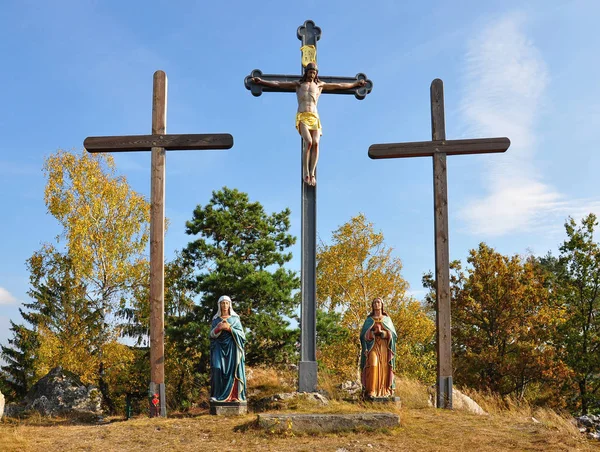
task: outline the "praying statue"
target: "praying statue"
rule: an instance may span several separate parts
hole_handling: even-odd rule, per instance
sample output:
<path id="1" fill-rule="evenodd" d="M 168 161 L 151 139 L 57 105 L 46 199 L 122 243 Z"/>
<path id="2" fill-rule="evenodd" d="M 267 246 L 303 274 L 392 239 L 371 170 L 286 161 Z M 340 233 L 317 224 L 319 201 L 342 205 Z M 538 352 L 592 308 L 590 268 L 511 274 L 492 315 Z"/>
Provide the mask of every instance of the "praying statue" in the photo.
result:
<path id="1" fill-rule="evenodd" d="M 246 338 L 239 316 L 233 310 L 230 297 L 223 295 L 218 300 L 217 312 L 213 318 L 210 333 L 211 393 L 210 401 L 218 402 L 246 402 L 246 394 L 245 355 L 244 349 Z"/>
<path id="2" fill-rule="evenodd" d="M 364 398 L 369 399 L 386 398 L 393 397 L 395 385 L 393 373 L 395 358 L 397 334 L 391 319 L 385 312 L 382 298 L 375 298 L 372 302 L 372 310 L 364 323 L 360 334 L 361 350 L 361 379 Z"/>
<path id="3" fill-rule="evenodd" d="M 318 68 L 315 62 L 311 62 L 304 67 L 304 74 L 300 80 L 291 82 L 261 80 L 259 77 L 253 77 L 251 82 L 273 88 L 295 89 L 297 95 L 298 107 L 296 118 L 296 128 L 302 137 L 304 145 L 303 154 L 303 181 L 309 185 L 316 186 L 316 167 L 319 156 L 319 143 L 322 132 L 321 124 L 317 109 L 317 104 L 322 91 L 342 90 L 365 86 L 366 81 L 362 79 L 352 83 L 326 83 L 318 79 Z"/>

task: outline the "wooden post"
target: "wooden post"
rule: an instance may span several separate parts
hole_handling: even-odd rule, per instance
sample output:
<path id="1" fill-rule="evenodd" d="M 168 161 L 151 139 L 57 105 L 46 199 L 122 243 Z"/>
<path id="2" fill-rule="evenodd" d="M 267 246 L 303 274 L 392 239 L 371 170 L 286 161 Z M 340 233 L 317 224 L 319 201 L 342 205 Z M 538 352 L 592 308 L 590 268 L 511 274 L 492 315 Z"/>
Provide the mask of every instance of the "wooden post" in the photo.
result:
<path id="1" fill-rule="evenodd" d="M 166 406 L 164 382 L 164 262 L 165 188 L 166 152 L 163 147 L 151 147 L 151 199 L 150 244 L 150 348 L 151 372 L 151 385 L 160 396 L 160 416 L 166 416 Z M 166 135 L 167 87 L 167 77 L 163 71 L 156 71 L 153 78 L 152 131 L 153 135 Z"/>
<path id="2" fill-rule="evenodd" d="M 449 278 L 449 246 L 447 178 L 446 155 L 456 155 L 505 152 L 511 144 L 509 138 L 489 138 L 462 140 L 446 140 L 445 128 L 443 82 L 439 79 L 435 79 L 430 86 L 432 141 L 424 142 L 381 144 L 372 145 L 369 149 L 369 157 L 373 159 L 403 158 L 429 156 L 433 157 L 434 209 L 435 245 L 436 309 L 437 390 L 436 404 L 440 408 L 452 409 L 452 362 L 451 339 L 451 314 Z"/>
<path id="3" fill-rule="evenodd" d="M 450 302 L 449 273 L 448 209 L 447 200 L 447 176 L 446 155 L 443 151 L 433 155 L 434 206 L 435 252 L 436 294 L 436 345 L 438 358 L 437 367 L 437 406 L 441 408 L 452 408 L 452 384 Z M 442 141 L 446 139 L 445 128 L 443 82 L 439 79 L 435 79 L 430 86 L 432 141 Z"/>
<path id="4" fill-rule="evenodd" d="M 152 135 L 115 136 L 103 137 L 89 137 L 84 140 L 84 146 L 89 153 L 108 152 L 151 151 L 151 203 L 150 236 L 150 363 L 151 371 L 149 387 L 150 416 L 160 415 L 166 418 L 166 396 L 164 362 L 164 256 L 165 210 L 165 170 L 166 150 L 197 150 L 230 149 L 233 145 L 233 137 L 229 134 L 188 134 L 166 135 L 167 94 L 167 77 L 163 71 L 155 71 L 153 79 L 152 119 Z"/>

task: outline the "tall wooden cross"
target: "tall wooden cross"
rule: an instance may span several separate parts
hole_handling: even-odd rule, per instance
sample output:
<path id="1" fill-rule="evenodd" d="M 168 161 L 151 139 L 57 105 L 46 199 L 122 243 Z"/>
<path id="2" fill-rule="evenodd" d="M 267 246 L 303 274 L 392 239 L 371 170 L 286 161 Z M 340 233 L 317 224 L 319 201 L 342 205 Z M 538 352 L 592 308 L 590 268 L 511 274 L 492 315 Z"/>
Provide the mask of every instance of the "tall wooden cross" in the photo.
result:
<path id="1" fill-rule="evenodd" d="M 316 392 L 317 384 L 316 338 L 316 187 L 305 183 L 301 183 L 301 204 L 302 208 L 301 247 L 301 357 L 299 365 L 299 373 L 298 386 L 301 392 Z M 245 79 L 245 86 L 255 96 L 259 96 L 264 92 L 296 92 L 292 88 L 273 88 L 253 83 L 252 78 L 257 77 L 267 81 L 288 82 L 297 81 L 303 76 L 299 75 L 276 75 L 264 74 L 259 70 L 254 70 Z M 359 100 L 363 99 L 371 92 L 373 84 L 364 74 L 360 73 L 353 77 L 318 76 L 320 80 L 326 83 L 352 83 L 358 80 L 365 80 L 366 84 L 361 87 L 349 89 L 330 91 L 323 91 L 323 94 L 352 94 Z M 321 36 L 321 29 L 310 19 L 297 29 L 297 37 L 302 43 L 302 49 L 312 49 L 313 54 L 309 55 L 303 53 L 303 68 L 309 60 L 316 61 L 316 45 Z M 301 138 L 301 150 L 303 145 Z"/>
<path id="2" fill-rule="evenodd" d="M 443 89 L 443 80 L 437 79 L 432 82 L 430 90 L 431 106 L 432 141 L 371 145 L 368 152 L 370 158 L 377 159 L 433 156 L 434 203 L 436 290 L 436 338 L 437 360 L 437 408 L 452 408 L 452 378 L 449 267 L 448 213 L 446 155 L 494 153 L 505 152 L 511 144 L 509 138 L 494 138 L 455 140 L 446 140 Z"/>
<path id="3" fill-rule="evenodd" d="M 186 134 L 182 135 L 166 134 L 167 90 L 167 78 L 165 73 L 159 70 L 155 72 L 153 78 L 152 135 L 93 137 L 85 138 L 84 147 L 91 153 L 106 152 L 151 151 L 151 204 L 150 237 L 150 347 L 151 372 L 149 390 L 150 395 L 159 393 L 159 412 L 155 414 L 151 407 L 151 413 L 166 417 L 166 394 L 164 380 L 164 274 L 165 172 L 166 150 L 203 150 L 228 149 L 233 146 L 233 137 L 229 134 Z"/>

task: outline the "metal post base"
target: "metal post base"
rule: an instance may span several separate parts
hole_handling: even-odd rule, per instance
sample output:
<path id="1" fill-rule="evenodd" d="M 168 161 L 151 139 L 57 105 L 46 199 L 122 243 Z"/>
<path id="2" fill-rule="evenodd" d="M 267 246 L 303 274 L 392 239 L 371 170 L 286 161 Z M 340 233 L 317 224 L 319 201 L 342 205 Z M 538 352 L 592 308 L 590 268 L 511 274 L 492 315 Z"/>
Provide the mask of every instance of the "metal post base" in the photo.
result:
<path id="1" fill-rule="evenodd" d="M 158 383 L 150 382 L 149 386 L 150 404 L 150 417 L 156 417 L 158 416 L 163 417 L 167 417 L 166 404 L 166 398 L 165 383 Z M 152 399 L 154 394 L 159 393 L 159 403 L 158 407 L 154 407 L 152 403 Z"/>
<path id="2" fill-rule="evenodd" d="M 317 392 L 317 361 L 300 361 L 298 369 L 299 373 L 298 384 L 298 392 Z"/>
<path id="3" fill-rule="evenodd" d="M 452 409 L 452 376 L 439 376 L 437 384 L 437 397 L 436 404 L 437 408 Z"/>

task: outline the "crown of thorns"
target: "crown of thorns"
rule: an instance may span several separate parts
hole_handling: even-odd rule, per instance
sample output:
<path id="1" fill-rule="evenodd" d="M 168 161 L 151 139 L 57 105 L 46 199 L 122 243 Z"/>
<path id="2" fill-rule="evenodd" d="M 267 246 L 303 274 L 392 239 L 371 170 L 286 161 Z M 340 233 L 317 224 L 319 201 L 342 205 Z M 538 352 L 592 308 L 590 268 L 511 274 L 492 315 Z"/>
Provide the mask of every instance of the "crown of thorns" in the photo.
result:
<path id="1" fill-rule="evenodd" d="M 307 64 L 304 70 L 304 72 L 306 72 L 312 69 L 312 70 L 316 70 L 314 71 L 318 72 L 318 68 L 316 64 L 317 63 L 312 62 Z"/>

